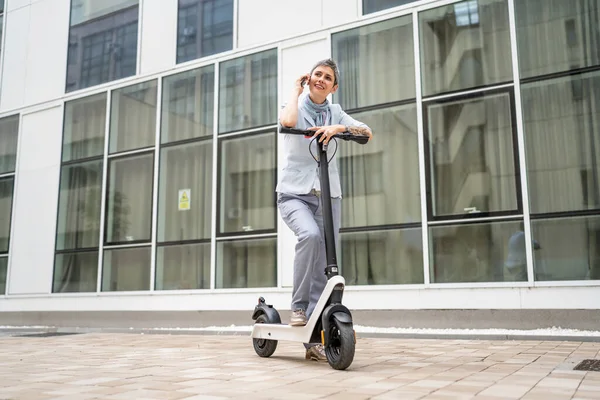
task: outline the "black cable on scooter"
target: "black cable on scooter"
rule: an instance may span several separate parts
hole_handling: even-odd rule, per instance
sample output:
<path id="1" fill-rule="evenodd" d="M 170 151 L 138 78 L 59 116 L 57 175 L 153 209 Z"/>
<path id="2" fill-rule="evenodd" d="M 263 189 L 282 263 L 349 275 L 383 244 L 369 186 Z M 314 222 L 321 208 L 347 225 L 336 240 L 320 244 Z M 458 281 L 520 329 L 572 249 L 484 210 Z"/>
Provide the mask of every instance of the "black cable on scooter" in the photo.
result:
<path id="1" fill-rule="evenodd" d="M 316 137 L 312 139 L 310 144 L 309 147 L 309 152 L 314 160 L 318 163 L 319 163 L 319 161 L 313 154 L 311 148 L 312 143 L 317 139 Z M 330 163 L 337 151 L 338 147 L 337 141 L 334 136 L 334 138 L 332 138 L 336 145 L 334 152 L 332 156 L 327 162 Z"/>

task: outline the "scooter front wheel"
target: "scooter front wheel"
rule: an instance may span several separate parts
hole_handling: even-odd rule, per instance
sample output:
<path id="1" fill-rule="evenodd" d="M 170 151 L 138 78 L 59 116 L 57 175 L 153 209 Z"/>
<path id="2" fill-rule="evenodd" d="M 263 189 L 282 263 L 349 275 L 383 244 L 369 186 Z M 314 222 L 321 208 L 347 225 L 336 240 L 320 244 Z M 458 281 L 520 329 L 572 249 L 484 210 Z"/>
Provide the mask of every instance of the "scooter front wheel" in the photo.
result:
<path id="1" fill-rule="evenodd" d="M 253 346 L 257 354 L 261 357 L 270 357 L 275 351 L 277 347 L 278 341 L 274 340 L 264 339 L 258 339 L 254 338 L 253 341 Z M 265 314 L 261 314 L 256 320 L 255 323 L 270 323 L 270 322 Z"/>
<path id="2" fill-rule="evenodd" d="M 352 324 L 342 323 L 332 318 L 329 335 L 329 346 L 325 347 L 325 352 L 328 362 L 333 369 L 340 370 L 344 370 L 350 366 L 353 361 L 355 350 L 355 338 Z"/>

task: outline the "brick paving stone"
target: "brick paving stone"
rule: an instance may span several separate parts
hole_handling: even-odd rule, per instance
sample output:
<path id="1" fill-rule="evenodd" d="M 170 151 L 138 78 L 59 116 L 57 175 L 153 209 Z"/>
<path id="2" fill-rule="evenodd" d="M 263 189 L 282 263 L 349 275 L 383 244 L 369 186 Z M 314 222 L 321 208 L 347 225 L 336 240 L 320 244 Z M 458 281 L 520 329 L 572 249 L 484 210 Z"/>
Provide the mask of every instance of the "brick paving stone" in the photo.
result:
<path id="1" fill-rule="evenodd" d="M 515 399 L 536 400 L 600 398 L 600 372 L 572 371 L 575 361 L 600 356 L 600 343 L 525 341 L 390 339 L 359 338 L 354 362 L 347 371 L 335 371 L 329 365 L 305 360 L 303 345 L 296 343 L 280 342 L 275 354 L 270 359 L 262 359 L 255 354 L 249 336 L 160 335 L 91 333 L 77 335 L 41 338 L 0 336 L 0 399 L 96 399 L 238 399 L 241 394 L 249 399 L 345 399 L 352 400 L 375 399 Z"/>

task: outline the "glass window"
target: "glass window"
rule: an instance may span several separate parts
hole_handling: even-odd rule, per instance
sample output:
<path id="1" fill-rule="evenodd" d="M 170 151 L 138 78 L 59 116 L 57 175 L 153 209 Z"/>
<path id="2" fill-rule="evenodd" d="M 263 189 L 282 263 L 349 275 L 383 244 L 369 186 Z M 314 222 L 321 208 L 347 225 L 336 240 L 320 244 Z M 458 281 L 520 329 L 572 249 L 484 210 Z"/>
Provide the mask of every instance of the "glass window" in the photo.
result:
<path id="1" fill-rule="evenodd" d="M 137 62 L 139 0 L 117 0 L 113 1 L 95 0 L 71 0 L 66 88 L 67 92 L 88 87 L 131 76 L 136 74 Z"/>
<path id="2" fill-rule="evenodd" d="M 156 290 L 210 289 L 210 242 L 206 243 L 188 244 L 184 245 L 160 246 L 157 249 Z"/>
<path id="3" fill-rule="evenodd" d="M 377 104 L 415 98 L 415 80 L 412 19 L 409 15 L 353 29 L 332 35 L 333 54 L 341 72 L 339 89 L 334 95 L 334 101 L 340 103 L 345 110 Z"/>
<path id="4" fill-rule="evenodd" d="M 430 227 L 430 279 L 432 283 L 498 282 L 509 281 L 527 281 L 526 261 L 522 255 L 523 247 L 519 244 L 518 235 L 523 231 L 522 224 L 518 220 L 508 222 L 480 223 Z"/>
<path id="5" fill-rule="evenodd" d="M 210 239 L 211 235 L 212 203 L 212 155 L 213 149 L 212 140 L 203 140 L 203 141 L 161 148 L 159 189 L 158 236 L 158 242 L 181 241 L 199 239 Z M 187 197 L 187 202 L 183 197 Z"/>
<path id="6" fill-rule="evenodd" d="M 150 241 L 151 235 L 153 171 L 154 153 L 118 158 L 114 158 L 109 161 L 109 177 L 107 199 L 106 231 L 105 242 L 110 243 L 144 241 Z"/>
<path id="7" fill-rule="evenodd" d="M 360 227 L 418 222 L 421 220 L 421 204 L 419 174 L 418 141 L 416 108 L 414 104 L 352 114 L 354 118 L 367 124 L 377 134 L 377 138 L 364 147 L 350 142 L 338 141 L 340 178 L 343 192 L 342 211 L 342 227 Z"/>
<path id="8" fill-rule="evenodd" d="M 518 181 L 516 164 L 513 113 L 511 109 L 511 100 L 508 92 L 497 94 L 487 94 L 464 100 L 453 100 L 426 106 L 427 154 L 429 158 L 428 177 L 431 195 L 430 200 L 430 212 L 433 217 L 444 215 L 474 215 L 506 211 L 514 211 L 519 209 L 517 195 Z"/>
<path id="9" fill-rule="evenodd" d="M 363 10 L 363 15 L 364 15 L 390 8 L 406 4 L 408 4 L 418 0 L 362 0 Z"/>
<path id="10" fill-rule="evenodd" d="M 177 43 L 177 63 L 207 56 L 233 49 L 233 0 L 179 0 Z"/>
<path id="11" fill-rule="evenodd" d="M 57 241 L 56 250 L 91 248 L 97 248 L 99 244 L 99 236 L 101 201 L 102 175 L 103 161 L 99 160 L 67 165 L 63 166 L 61 173 L 58 215 Z"/>
<path id="12" fill-rule="evenodd" d="M 219 104 L 219 132 L 221 133 L 263 126 L 272 124 L 276 124 L 277 114 L 277 50 L 273 49 L 259 53 L 223 62 L 220 66 L 220 74 L 219 85 L 220 89 Z"/>
<path id="13" fill-rule="evenodd" d="M 10 177 L 8 178 L 0 179 L 0 254 L 7 253 L 9 249 L 9 245 L 11 222 L 14 177 Z"/>
<path id="14" fill-rule="evenodd" d="M 348 285 L 376 285 L 399 284 L 420 284 L 424 283 L 423 263 L 422 232 L 421 228 L 398 230 L 388 230 L 341 234 L 341 269 Z"/>
<path id="15" fill-rule="evenodd" d="M 10 173 L 15 171 L 16 165 L 17 146 L 19 125 L 19 116 L 18 115 L 0 119 L 0 174 Z"/>
<path id="16" fill-rule="evenodd" d="M 600 72 L 587 73 L 522 85 L 522 99 L 531 213 L 541 213 L 574 211 L 600 208 L 600 168 L 598 164 L 600 156 Z"/>
<path id="17" fill-rule="evenodd" d="M 427 96 L 449 91 L 454 91 L 512 81 L 512 62 L 509 32 L 508 5 L 506 0 L 470 0 L 421 12 L 419 16 L 420 33 L 423 95 Z"/>
<path id="18" fill-rule="evenodd" d="M 588 217 L 573 217 L 565 218 L 532 220 L 532 230 L 534 249 L 534 263 L 535 279 L 541 281 L 600 280 L 600 217 L 596 216 Z"/>
<path id="19" fill-rule="evenodd" d="M 104 260 L 102 274 L 102 291 L 129 291 L 150 290 L 150 277 L 151 251 L 150 247 L 114 249 L 104 251 Z"/>
<path id="20" fill-rule="evenodd" d="M 515 7 L 519 62 L 521 78 L 526 78 L 587 67 L 595 66 L 600 64 L 600 45 L 598 35 L 598 26 L 600 26 L 600 8 L 597 1 L 554 0 L 550 2 L 546 0 L 515 0 Z"/>
<path id="21" fill-rule="evenodd" d="M 0 295 L 4 295 L 6 292 L 7 277 L 8 261 L 8 257 L 0 257 Z"/>
<path id="22" fill-rule="evenodd" d="M 104 144 L 106 120 L 106 104 L 107 98 L 106 93 L 99 94 L 65 103 L 64 129 L 62 157 L 63 162 L 97 156 L 102 156 L 104 152 Z"/>
<path id="23" fill-rule="evenodd" d="M 60 253 L 56 255 L 53 285 L 53 293 L 76 292 L 95 292 L 98 278 L 98 251 L 85 251 L 87 252 L 64 253 Z"/>
<path id="24" fill-rule="evenodd" d="M 214 65 L 209 66 L 167 77 L 164 80 L 162 96 L 161 143 L 166 143 L 203 137 L 213 136 L 214 102 Z"/>
<path id="25" fill-rule="evenodd" d="M 110 153 L 121 152 L 155 145 L 156 131 L 157 95 L 157 80 L 152 80 L 113 91 L 111 103 L 110 140 L 109 142 Z"/>
<path id="26" fill-rule="evenodd" d="M 219 233 L 248 232 L 275 229 L 276 217 L 275 197 L 276 173 L 276 133 L 270 132 L 232 139 L 223 139 L 220 144 L 221 148 L 220 175 L 220 216 Z"/>
<path id="27" fill-rule="evenodd" d="M 217 243 L 217 255 L 216 288 L 240 288 L 273 287 L 277 286 L 276 255 L 276 238 L 268 238 L 266 239 L 260 239 L 229 241 L 222 241 Z"/>

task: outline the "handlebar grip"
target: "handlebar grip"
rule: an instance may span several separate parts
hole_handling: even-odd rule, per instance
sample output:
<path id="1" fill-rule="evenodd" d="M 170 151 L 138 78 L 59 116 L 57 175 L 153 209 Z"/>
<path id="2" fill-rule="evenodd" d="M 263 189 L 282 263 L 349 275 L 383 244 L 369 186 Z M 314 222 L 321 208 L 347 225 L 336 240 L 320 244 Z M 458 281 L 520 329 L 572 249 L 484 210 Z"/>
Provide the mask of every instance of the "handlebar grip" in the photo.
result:
<path id="1" fill-rule="evenodd" d="M 359 135 L 355 135 L 348 132 L 337 134 L 333 137 L 348 141 L 353 141 L 363 145 L 367 143 L 369 139 L 367 136 Z M 310 136 L 314 136 L 314 131 L 310 130 L 303 130 L 295 128 L 291 128 L 280 126 L 280 133 L 293 134 L 297 135 Z"/>

